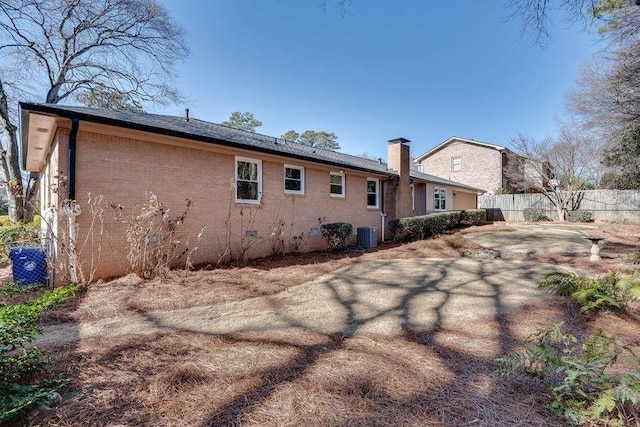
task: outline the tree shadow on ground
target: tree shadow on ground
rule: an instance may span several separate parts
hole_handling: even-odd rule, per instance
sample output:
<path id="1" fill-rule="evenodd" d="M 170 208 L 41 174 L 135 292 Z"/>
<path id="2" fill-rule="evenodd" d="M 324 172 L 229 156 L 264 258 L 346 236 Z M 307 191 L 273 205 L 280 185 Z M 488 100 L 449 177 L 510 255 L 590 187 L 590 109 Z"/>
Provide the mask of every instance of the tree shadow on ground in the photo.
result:
<path id="1" fill-rule="evenodd" d="M 513 391 L 514 383 L 499 378 L 494 372 L 497 367 L 493 358 L 515 347 L 521 339 L 514 331 L 513 319 L 509 313 L 513 308 L 511 288 L 519 283 L 501 283 L 499 275 L 490 271 L 480 262 L 475 263 L 477 270 L 467 272 L 474 278 L 455 281 L 450 275 L 452 260 L 443 260 L 441 265 L 400 286 L 384 275 L 363 278 L 357 266 L 344 267 L 336 279 L 317 284 L 327 288 L 340 307 L 340 328 L 331 332 L 324 331 L 291 315 L 274 301 L 273 309 L 289 327 L 310 334 L 306 337 L 278 334 L 274 337 L 264 331 L 206 334 L 229 345 L 254 344 L 280 347 L 290 352 L 285 362 L 252 371 L 252 384 L 230 396 L 209 411 L 201 425 L 236 425 L 265 422 L 263 409 L 280 389 L 292 386 L 311 375 L 329 359 L 352 349 L 361 337 L 372 333 L 367 329 L 389 316 L 401 327 L 393 337 L 401 345 L 409 345 L 412 351 L 421 352 L 446 368 L 449 376 L 435 387 L 431 383 L 409 393 L 402 392 L 402 387 L 391 392 L 380 383 L 380 371 L 349 373 L 349 363 L 340 368 L 347 377 L 344 381 L 333 381 L 329 391 L 335 395 L 355 400 L 369 410 L 343 414 L 337 420 L 324 413 L 317 414 L 319 423 L 349 425 L 383 425 L 405 423 L 498 425 L 513 424 L 515 415 L 498 409 L 507 403 L 500 397 L 507 396 L 524 398 L 529 406 L 525 422 L 558 425 L 558 419 L 544 409 L 535 409 L 539 401 L 531 391 Z M 149 322 L 162 329 L 164 334 L 203 335 L 202 331 L 168 325 L 152 313 L 140 312 Z M 488 314 L 480 318 L 471 318 L 466 321 L 457 301 L 461 296 L 484 307 Z M 136 343 L 121 347 L 116 347 L 103 356 L 103 363 L 111 363 L 134 348 Z M 391 290 L 397 297 L 387 304 L 380 304 L 368 294 L 379 289 Z M 362 349 L 362 357 L 383 358 L 392 365 L 393 358 L 373 346 Z M 531 281 L 540 275 L 538 268 L 519 265 L 521 279 Z M 391 261 L 380 261 L 377 265 L 380 270 L 391 269 L 393 274 L 400 275 L 402 271 L 393 271 L 395 264 Z M 488 342 L 488 350 L 477 351 L 477 341 Z M 105 413 L 119 408 L 117 401 L 113 406 L 104 409 Z M 430 366 L 415 366 L 416 374 Z M 432 301 L 427 307 L 423 301 Z M 179 353 L 172 356 L 179 359 Z M 144 376 L 144 371 L 136 374 Z"/>

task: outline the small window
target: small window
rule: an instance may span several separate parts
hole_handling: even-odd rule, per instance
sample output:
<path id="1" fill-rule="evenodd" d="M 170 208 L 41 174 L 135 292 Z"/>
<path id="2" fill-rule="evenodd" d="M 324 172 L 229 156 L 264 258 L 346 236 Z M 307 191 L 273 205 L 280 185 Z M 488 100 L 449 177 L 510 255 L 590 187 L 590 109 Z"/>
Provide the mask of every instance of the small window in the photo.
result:
<path id="1" fill-rule="evenodd" d="M 375 178 L 367 178 L 367 207 L 377 209 L 379 206 L 379 180 Z"/>
<path id="2" fill-rule="evenodd" d="M 446 189 L 444 188 L 435 187 L 434 190 L 434 210 L 439 211 L 447 210 L 446 209 Z"/>
<path id="3" fill-rule="evenodd" d="M 260 160 L 236 157 L 236 168 L 235 172 L 236 184 L 236 203 L 252 203 L 256 204 L 260 203 L 262 188 L 262 172 L 261 168 L 262 164 Z"/>
<path id="4" fill-rule="evenodd" d="M 333 197 L 345 197 L 344 173 L 340 173 L 330 172 L 330 195 Z"/>
<path id="5" fill-rule="evenodd" d="M 454 171 L 461 171 L 461 157 L 452 157 L 451 160 L 451 170 Z"/>
<path id="6" fill-rule="evenodd" d="M 287 194 L 291 194 L 304 195 L 304 168 L 290 165 L 285 165 L 284 170 L 284 192 Z"/>

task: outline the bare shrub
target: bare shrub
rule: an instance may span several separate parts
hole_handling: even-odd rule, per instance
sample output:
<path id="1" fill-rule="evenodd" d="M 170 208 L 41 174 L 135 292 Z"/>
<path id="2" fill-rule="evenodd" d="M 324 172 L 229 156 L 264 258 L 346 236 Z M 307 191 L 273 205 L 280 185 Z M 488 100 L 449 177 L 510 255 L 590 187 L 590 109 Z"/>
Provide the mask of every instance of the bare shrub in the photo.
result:
<path id="1" fill-rule="evenodd" d="M 236 245 L 237 251 L 236 249 L 237 259 L 241 262 L 246 261 L 248 252 L 253 248 L 263 243 L 262 237 L 258 236 L 254 226 L 257 218 L 258 210 L 256 209 L 247 209 L 248 215 L 245 216 L 245 209 L 241 208 L 239 213 L 240 219 L 240 237 Z"/>
<path id="2" fill-rule="evenodd" d="M 247 256 L 251 249 L 264 243 L 264 237 L 258 236 L 255 226 L 259 208 L 251 208 L 241 207 L 238 213 L 239 218 L 237 222 L 234 216 L 235 198 L 235 181 L 232 180 L 227 215 L 224 222 L 224 234 L 222 240 L 218 236 L 218 241 L 220 248 L 217 264 L 227 264 L 236 261 L 242 263 L 246 261 Z M 279 211 L 271 227 L 272 231 L 270 238 L 273 250 L 275 251 L 284 232 L 284 222 L 278 226 L 279 216 Z M 238 224 L 239 234 L 234 233 L 236 222 Z"/>
<path id="3" fill-rule="evenodd" d="M 75 200 L 66 199 L 61 203 L 63 208 L 59 209 L 61 222 L 54 221 L 54 217 L 45 212 L 41 219 L 42 225 L 41 229 L 43 240 L 49 244 L 49 254 L 48 258 L 50 267 L 58 277 L 60 282 L 69 282 L 83 285 L 87 285 L 93 281 L 99 264 L 102 252 L 102 240 L 105 233 L 104 222 L 104 203 L 102 194 L 95 196 L 91 193 L 87 193 L 86 211 L 84 215 L 88 217 L 86 230 L 80 230 L 76 217 L 81 214 L 79 207 Z M 81 232 L 83 237 L 79 240 Z"/>
<path id="4" fill-rule="evenodd" d="M 116 212 L 117 219 L 126 226 L 127 255 L 130 271 L 145 279 L 158 277 L 162 279 L 166 277 L 172 265 L 182 259 L 186 259 L 187 268 L 197 247 L 189 248 L 189 239 L 184 235 L 179 233 L 179 226 L 184 223 L 191 206 L 191 200 L 186 199 L 186 208 L 176 216 L 170 216 L 170 209 L 160 202 L 155 194 L 150 193 L 144 203 L 138 207 L 128 216 L 124 216 L 124 209 L 121 205 L 109 204 Z M 201 237 L 204 227 L 198 235 L 198 241 Z"/>
<path id="5" fill-rule="evenodd" d="M 286 251 L 284 238 L 285 234 L 284 227 L 285 229 L 285 221 L 277 215 L 273 223 L 270 227 L 271 234 L 270 236 L 271 250 L 271 254 L 275 256 L 278 255 L 283 255 Z"/>

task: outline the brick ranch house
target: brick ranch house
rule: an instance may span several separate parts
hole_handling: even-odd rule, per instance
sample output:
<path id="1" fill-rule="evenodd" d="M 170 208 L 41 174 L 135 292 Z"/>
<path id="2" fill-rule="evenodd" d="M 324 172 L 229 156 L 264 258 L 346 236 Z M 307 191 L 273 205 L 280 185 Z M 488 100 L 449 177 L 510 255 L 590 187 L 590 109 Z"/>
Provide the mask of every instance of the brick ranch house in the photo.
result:
<path id="1" fill-rule="evenodd" d="M 191 118 L 34 103 L 20 103 L 22 163 L 25 170 L 41 174 L 41 211 L 44 231 L 54 229 L 63 234 L 71 213 L 62 206 L 70 201 L 80 212 L 75 218 L 78 245 L 84 241 L 92 222 L 87 195 L 102 195 L 105 203 L 122 205 L 126 213 L 143 203 L 151 192 L 176 215 L 184 209 L 186 198 L 193 203 L 182 229 L 192 242 L 205 224 L 194 263 L 215 263 L 227 247 L 234 251 L 249 238 L 255 243 L 245 256 L 249 258 L 270 255 L 275 224 L 283 224 L 281 236 L 285 250 L 311 251 L 325 247 L 319 232 L 319 224 L 343 221 L 358 227 L 375 227 L 380 241 L 382 230 L 390 219 L 447 210 L 472 209 L 477 206 L 477 188 L 411 170 L 408 140 L 400 138 L 388 142 L 388 163 L 302 145 L 281 139 L 235 129 Z M 104 232 L 101 238 L 101 256 L 95 277 L 115 276 L 127 272 L 125 226 L 107 209 L 104 214 Z M 82 266 L 89 264 L 89 259 L 80 259 Z M 91 252 L 84 247 L 81 258 Z"/>
<path id="2" fill-rule="evenodd" d="M 525 159 L 514 153 L 506 147 L 465 138 L 453 136 L 413 160 L 418 170 L 427 171 L 431 174 L 481 189 L 489 193 L 493 193 L 499 189 L 505 189 L 515 193 L 517 189 L 512 186 L 507 173 L 509 163 L 518 158 Z"/>

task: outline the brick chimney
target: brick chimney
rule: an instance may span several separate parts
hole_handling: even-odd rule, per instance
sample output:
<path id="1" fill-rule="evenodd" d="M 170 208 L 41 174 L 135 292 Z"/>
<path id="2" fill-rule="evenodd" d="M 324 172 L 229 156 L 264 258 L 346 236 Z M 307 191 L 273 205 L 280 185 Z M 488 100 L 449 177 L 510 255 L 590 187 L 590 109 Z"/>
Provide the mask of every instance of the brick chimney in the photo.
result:
<path id="1" fill-rule="evenodd" d="M 388 141 L 387 154 L 387 160 L 388 168 L 398 173 L 399 176 L 395 193 L 395 216 L 390 212 L 386 212 L 397 218 L 407 217 L 412 215 L 411 206 L 410 172 L 410 155 L 409 140 L 404 138 L 396 138 Z"/>

